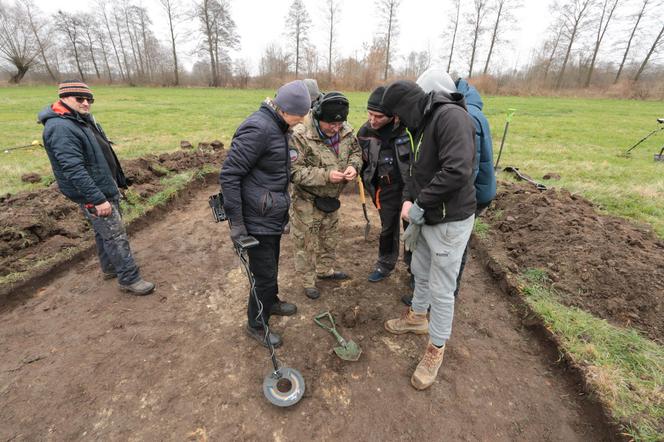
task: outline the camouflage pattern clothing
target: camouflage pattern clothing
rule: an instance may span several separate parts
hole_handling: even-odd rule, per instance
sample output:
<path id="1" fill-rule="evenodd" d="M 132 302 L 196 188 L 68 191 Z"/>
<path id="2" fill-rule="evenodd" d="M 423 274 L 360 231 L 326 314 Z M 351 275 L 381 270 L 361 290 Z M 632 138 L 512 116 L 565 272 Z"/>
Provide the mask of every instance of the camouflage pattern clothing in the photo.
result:
<path id="1" fill-rule="evenodd" d="M 316 277 L 330 275 L 334 272 L 335 253 L 338 240 L 338 226 L 339 210 L 327 214 L 314 206 L 314 197 L 338 197 L 346 183 L 333 184 L 328 181 L 331 170 L 345 171 L 348 166 L 353 166 L 359 174 L 362 162 L 359 145 L 350 125 L 345 122 L 339 132 L 340 138 L 337 154 L 332 146 L 327 146 L 325 137 L 320 135 L 315 119 L 307 118 L 304 122 L 294 127 L 290 145 L 291 167 L 291 195 L 292 201 L 290 217 L 291 227 L 295 248 L 295 269 L 302 278 L 303 288 L 314 288 Z"/>

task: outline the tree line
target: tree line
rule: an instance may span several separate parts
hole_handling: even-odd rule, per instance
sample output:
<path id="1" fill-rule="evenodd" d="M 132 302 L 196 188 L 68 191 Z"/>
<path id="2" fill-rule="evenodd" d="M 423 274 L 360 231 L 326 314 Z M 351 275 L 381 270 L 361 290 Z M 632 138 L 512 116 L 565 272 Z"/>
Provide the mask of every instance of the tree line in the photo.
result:
<path id="1" fill-rule="evenodd" d="M 505 66 L 504 58 L 518 43 L 512 37 L 522 24 L 516 20 L 523 0 L 446 0 L 440 4 L 440 49 L 433 53 L 430 48 L 399 53 L 402 0 L 373 0 L 376 22 L 372 41 L 365 42 L 351 55 L 340 56 L 336 47 L 339 22 L 351 6 L 339 0 L 312 2 L 314 20 L 303 0 L 292 0 L 285 14 L 285 26 L 281 41 L 265 48 L 255 69 L 243 58 L 230 56 L 242 47 L 228 0 L 154 0 L 159 6 L 149 11 L 141 2 L 133 0 L 96 0 L 89 12 L 58 11 L 49 16 L 39 9 L 32 0 L 0 0 L 0 70 L 9 83 L 17 84 L 24 80 L 51 82 L 74 76 L 88 82 L 139 85 L 204 85 L 216 87 L 273 87 L 292 78 L 314 77 L 323 87 L 368 90 L 393 78 L 415 78 L 433 64 L 445 66 L 449 72 L 497 88 L 522 85 L 550 90 L 594 88 L 605 88 L 620 83 L 662 93 L 664 38 L 663 0 L 556 0 L 549 6 L 550 26 L 542 31 L 546 36 L 542 44 L 513 67 Z M 325 47 L 318 47 L 311 43 L 312 29 L 325 31 Z M 181 59 L 184 52 L 196 60 L 190 70 L 183 69 Z M 153 19 L 166 23 L 168 31 L 157 36 Z M 186 27 L 188 41 L 195 39 L 195 49 L 185 49 L 183 31 Z"/>

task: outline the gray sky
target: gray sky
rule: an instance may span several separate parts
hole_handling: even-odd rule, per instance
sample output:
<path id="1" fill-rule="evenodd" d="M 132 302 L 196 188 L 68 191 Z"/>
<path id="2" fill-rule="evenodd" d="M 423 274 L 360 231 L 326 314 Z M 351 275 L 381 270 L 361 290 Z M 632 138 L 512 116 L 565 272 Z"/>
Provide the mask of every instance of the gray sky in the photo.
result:
<path id="1" fill-rule="evenodd" d="M 286 49 L 288 44 L 285 35 L 285 19 L 291 0 L 230 0 L 232 16 L 236 24 L 241 41 L 241 49 L 232 54 L 233 58 L 242 58 L 248 60 L 253 73 L 257 73 L 258 63 L 265 47 L 274 41 Z M 397 57 L 402 57 L 411 51 L 431 51 L 433 65 L 443 63 L 441 55 L 443 42 L 440 36 L 442 30 L 451 17 L 452 2 L 448 0 L 403 0 L 398 15 L 400 33 L 396 42 Z M 503 70 L 527 62 L 532 52 L 541 42 L 549 20 L 548 6 L 552 0 L 523 0 L 524 5 L 517 13 L 517 28 L 510 30 L 511 46 L 494 58 Z M 363 43 L 370 43 L 379 25 L 379 17 L 374 0 L 341 0 L 342 7 L 335 46 L 338 55 L 345 56 L 362 52 Z M 324 1 L 318 0 L 303 0 L 312 19 L 312 27 L 310 31 L 310 40 L 321 52 L 321 63 L 326 59 L 326 31 L 323 10 Z M 95 5 L 93 1 L 70 0 L 34 0 L 40 9 L 50 14 L 60 9 L 66 10 L 89 11 Z M 188 55 L 196 43 L 185 35 L 197 32 L 196 25 L 190 21 L 180 26 L 181 42 L 179 51 L 186 67 L 190 67 L 196 58 Z M 155 35 L 167 42 L 166 20 L 157 0 L 142 0 L 142 4 L 147 7 L 154 24 Z M 467 67 L 463 62 L 455 67 L 464 75 Z M 181 4 L 189 6 L 193 0 L 181 0 Z M 484 64 L 484 55 L 480 54 L 478 64 Z M 471 1 L 462 2 L 469 8 Z M 397 59 L 397 66 L 402 59 Z"/>

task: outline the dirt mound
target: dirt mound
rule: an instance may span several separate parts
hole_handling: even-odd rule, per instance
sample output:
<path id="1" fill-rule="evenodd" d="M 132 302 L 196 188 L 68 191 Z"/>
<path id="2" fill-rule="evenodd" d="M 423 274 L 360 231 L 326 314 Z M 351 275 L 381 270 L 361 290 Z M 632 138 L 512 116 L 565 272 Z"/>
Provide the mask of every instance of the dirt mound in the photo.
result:
<path id="1" fill-rule="evenodd" d="M 592 203 L 567 191 L 552 189 L 542 192 L 521 184 L 503 183 L 494 205 L 484 218 L 492 225 L 490 242 L 494 252 L 505 256 L 509 262 L 508 268 L 516 274 L 533 267 L 545 270 L 555 289 L 564 295 L 564 301 L 569 305 L 576 306 L 619 325 L 630 325 L 641 330 L 653 339 L 664 340 L 664 251 L 664 242 L 658 239 L 649 228 L 635 225 L 623 219 L 599 214 Z"/>
<path id="2" fill-rule="evenodd" d="M 25 272 L 43 260 L 51 258 L 62 252 L 92 241 L 92 235 L 88 233 L 90 228 L 79 212 L 78 206 L 65 198 L 55 184 L 46 189 L 21 193 L 0 198 L 0 277 L 19 272 Z M 194 151 L 178 151 L 157 156 L 153 155 L 138 159 L 123 161 L 123 168 L 127 177 L 134 183 L 130 189 L 142 199 L 149 197 L 164 189 L 159 179 L 170 173 L 193 169 L 212 164 L 219 165 L 225 155 L 223 151 Z"/>

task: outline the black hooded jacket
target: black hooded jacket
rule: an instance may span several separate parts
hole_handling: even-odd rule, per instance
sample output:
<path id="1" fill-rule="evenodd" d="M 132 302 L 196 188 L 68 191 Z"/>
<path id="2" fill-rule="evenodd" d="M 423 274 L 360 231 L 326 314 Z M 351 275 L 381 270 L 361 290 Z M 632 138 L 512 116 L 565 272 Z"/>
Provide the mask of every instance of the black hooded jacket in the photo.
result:
<path id="1" fill-rule="evenodd" d="M 416 201 L 419 206 L 425 209 L 425 220 L 427 224 L 435 224 L 466 219 L 475 212 L 476 204 L 473 170 L 476 153 L 474 136 L 475 128 L 472 120 L 466 110 L 463 95 L 458 93 L 449 94 L 441 92 L 427 94 L 413 82 L 405 81 L 396 81 L 388 87 L 383 97 L 383 105 L 396 115 L 409 127 L 414 127 L 414 144 L 411 154 L 411 165 L 403 195 L 403 200 Z"/>

